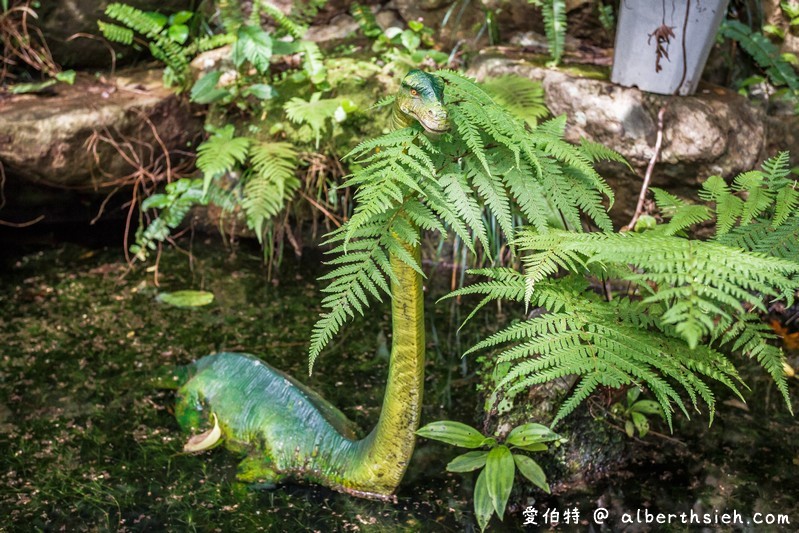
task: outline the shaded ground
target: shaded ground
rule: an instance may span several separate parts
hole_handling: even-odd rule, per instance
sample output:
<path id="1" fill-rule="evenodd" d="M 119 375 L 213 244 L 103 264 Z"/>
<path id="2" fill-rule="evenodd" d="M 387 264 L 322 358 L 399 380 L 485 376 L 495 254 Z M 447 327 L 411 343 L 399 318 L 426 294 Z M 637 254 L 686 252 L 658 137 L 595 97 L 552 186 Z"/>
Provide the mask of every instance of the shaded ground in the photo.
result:
<path id="1" fill-rule="evenodd" d="M 160 261 L 160 290 L 142 267 L 128 273 L 119 249 L 92 249 L 70 244 L 17 255 L 0 264 L 0 339 L 0 516 L 6 517 L 0 528 L 11 531 L 471 531 L 471 477 L 443 473 L 446 461 L 457 453 L 451 448 L 421 441 L 396 505 L 359 500 L 319 488 L 292 486 L 273 491 L 255 491 L 234 481 L 237 458 L 221 449 L 191 457 L 179 453 L 184 440 L 171 413 L 173 393 L 151 389 L 147 381 L 158 369 L 222 349 L 255 352 L 319 390 L 363 428 L 370 428 L 377 419 L 387 361 L 383 358 L 390 328 L 384 308 L 348 329 L 318 362 L 315 377 L 305 379 L 307 338 L 317 313 L 319 256 L 307 256 L 300 263 L 287 256 L 277 284 L 265 280 L 256 249 L 242 245 L 232 260 L 217 241 L 194 242 L 192 262 L 176 250 L 167 250 Z M 737 512 L 750 521 L 755 512 L 786 514 L 791 523 L 780 530 L 795 531 L 799 518 L 799 428 L 766 380 L 755 380 L 748 410 L 721 402 L 715 423 L 709 430 L 703 415 L 674 429 L 677 442 L 652 436 L 634 446 L 633 466 L 581 487 L 567 487 L 555 498 L 526 487 L 515 487 L 504 523 L 492 522 L 495 531 L 524 530 L 522 511 L 527 505 L 537 509 L 539 526 L 547 508 L 561 511 L 561 531 L 653 531 L 653 525 L 623 524 L 622 513 L 648 508 L 652 512 Z M 460 360 L 459 355 L 483 329 L 497 327 L 497 313 L 481 312 L 460 340 L 456 336 L 460 308 L 433 302 L 443 292 L 434 288 L 428 296 L 428 369 L 424 421 L 448 418 L 474 423 L 478 412 L 473 363 Z M 217 299 L 210 307 L 185 311 L 156 304 L 157 292 L 188 288 L 211 290 Z M 591 513 L 600 506 L 611 512 L 605 527 L 593 524 Z M 576 506 L 581 514 L 579 526 L 563 524 L 563 512 Z M 448 273 L 433 275 L 428 288 L 448 284 Z M 776 530 L 749 523 L 731 529 L 747 531 Z M 661 531 L 698 530 L 671 525 Z"/>
<path id="2" fill-rule="evenodd" d="M 214 245 L 195 246 L 193 268 L 185 256 L 173 250 L 165 253 L 160 264 L 161 290 L 200 288 L 216 293 L 216 302 L 205 309 L 183 310 L 156 305 L 152 274 L 140 270 L 126 274 L 124 261 L 118 252 L 65 245 L 49 251 L 34 253 L 9 261 L 0 293 L 0 335 L 4 340 L 0 370 L 0 514 L 12 519 L 2 525 L 13 530 L 129 530 L 270 531 L 306 529 L 380 530 L 401 525 L 414 529 L 461 530 L 459 522 L 465 498 L 457 496 L 458 479 L 443 474 L 443 460 L 422 449 L 401 496 L 399 506 L 353 499 L 322 489 L 296 487 L 270 492 L 252 491 L 234 480 L 237 458 L 220 450 L 198 456 L 180 455 L 183 439 L 171 414 L 173 394 L 152 389 L 147 380 L 158 369 L 222 349 L 268 354 L 269 362 L 290 372 L 326 395 L 363 428 L 370 428 L 378 417 L 387 360 L 374 355 L 389 333 L 387 316 L 380 314 L 345 331 L 332 351 L 320 358 L 314 378 L 305 379 L 307 339 L 318 310 L 315 264 L 319 258 L 309 258 L 304 264 L 286 265 L 277 285 L 265 280 L 256 250 L 240 249 L 235 261 Z M 451 377 L 461 362 L 435 350 L 435 337 L 430 343 L 430 379 L 427 391 L 428 419 L 439 419 L 450 404 Z M 439 333 L 452 330 L 442 317 L 433 314 Z"/>

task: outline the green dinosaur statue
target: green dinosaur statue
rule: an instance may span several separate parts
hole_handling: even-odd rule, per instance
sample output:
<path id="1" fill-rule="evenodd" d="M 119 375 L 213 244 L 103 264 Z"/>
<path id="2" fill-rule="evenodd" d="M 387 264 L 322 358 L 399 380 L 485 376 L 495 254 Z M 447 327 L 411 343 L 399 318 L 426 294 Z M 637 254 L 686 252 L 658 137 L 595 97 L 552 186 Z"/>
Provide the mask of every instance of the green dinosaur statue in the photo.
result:
<path id="1" fill-rule="evenodd" d="M 395 277 L 391 283 L 393 334 L 388 380 L 378 425 L 364 439 L 356 440 L 353 426 L 338 409 L 299 382 L 251 355 L 235 353 L 215 353 L 174 371 L 170 386 L 179 390 L 175 416 L 183 429 L 191 432 L 213 425 L 212 429 L 189 440 L 186 451 L 198 451 L 222 443 L 230 450 L 247 455 L 237 470 L 239 480 L 272 486 L 289 479 L 310 481 L 357 496 L 379 499 L 391 499 L 406 470 L 413 451 L 422 405 L 425 345 L 422 282 L 420 274 L 403 261 L 392 255 L 391 267 Z M 393 121 L 396 128 L 406 127 L 417 120 L 430 134 L 441 134 L 449 128 L 448 114 L 443 104 L 443 82 L 435 76 L 414 69 L 403 79 L 393 106 Z M 419 247 L 407 245 L 406 251 L 419 261 Z"/>

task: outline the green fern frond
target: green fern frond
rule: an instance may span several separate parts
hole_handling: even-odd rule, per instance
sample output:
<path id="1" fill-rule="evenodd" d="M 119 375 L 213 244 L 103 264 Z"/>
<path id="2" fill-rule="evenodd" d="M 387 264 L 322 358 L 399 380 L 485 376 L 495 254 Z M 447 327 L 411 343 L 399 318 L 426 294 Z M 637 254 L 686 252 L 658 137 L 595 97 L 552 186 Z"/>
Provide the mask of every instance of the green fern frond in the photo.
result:
<path id="1" fill-rule="evenodd" d="M 172 230 L 180 225 L 193 206 L 204 205 L 208 202 L 204 195 L 202 181 L 184 178 L 166 185 L 164 192 L 151 195 L 141 203 L 141 212 L 158 209 L 158 215 L 146 226 L 140 225 L 136 233 L 134 244 L 130 246 L 130 251 L 137 260 L 145 260 L 150 250 L 155 250 L 158 244 L 166 240 L 170 235 Z"/>
<path id="2" fill-rule="evenodd" d="M 191 48 L 183 46 L 171 38 L 167 29 L 165 29 L 166 17 L 146 12 L 125 4 L 112 3 L 105 9 L 105 15 L 138 33 L 142 34 L 149 42 L 149 48 L 152 56 L 166 64 L 164 75 L 165 82 L 175 82 L 181 89 L 185 88 L 188 79 L 189 69 L 189 59 Z M 110 40 L 131 44 L 133 35 L 119 26 L 98 21 L 98 25 L 102 33 Z"/>
<path id="3" fill-rule="evenodd" d="M 697 346 L 700 340 L 714 329 L 713 317 L 743 311 L 742 302 L 763 310 L 763 295 L 787 298 L 799 287 L 799 264 L 714 243 L 653 234 L 584 234 L 554 230 L 546 234 L 523 231 L 516 240 L 518 249 L 533 252 L 523 259 L 527 275 L 535 283 L 552 275 L 560 268 L 576 273 L 585 273 L 590 265 L 593 269 L 614 265 L 617 272 L 623 272 L 618 266 L 629 265 L 635 268 L 622 278 L 636 285 L 645 294 L 651 292 L 644 304 L 667 302 L 671 305 L 663 318 L 664 324 L 672 325 L 691 347 Z"/>
<path id="4" fill-rule="evenodd" d="M 118 3 L 113 3 L 108 5 L 105 11 L 105 15 L 121 23 L 135 31 L 151 39 L 156 37 L 164 29 L 164 23 L 158 21 L 147 13 L 129 5 Z"/>
<path id="5" fill-rule="evenodd" d="M 336 110 L 340 105 L 339 99 L 321 99 L 322 92 L 315 92 L 308 101 L 298 97 L 294 97 L 284 105 L 284 110 L 288 118 L 293 122 L 299 124 L 307 124 L 315 135 L 316 147 L 318 150 L 322 132 L 326 127 L 326 123 L 334 114 Z"/>
<path id="6" fill-rule="evenodd" d="M 327 78 L 327 71 L 325 65 L 323 52 L 315 42 L 302 40 L 299 44 L 303 55 L 303 67 L 311 82 L 316 85 L 322 84 Z"/>
<path id="7" fill-rule="evenodd" d="M 115 24 L 98 21 L 98 26 L 103 36 L 110 41 L 122 44 L 129 45 L 133 43 L 134 32 L 129 28 L 123 27 Z"/>
<path id="8" fill-rule="evenodd" d="M 710 218 L 710 211 L 706 206 L 688 204 L 675 196 L 659 188 L 651 188 L 654 194 L 656 204 L 662 215 L 666 219 L 670 221 L 667 224 L 659 226 L 655 230 L 665 235 L 676 235 L 691 227 L 706 221 Z"/>
<path id="9" fill-rule="evenodd" d="M 612 194 L 593 167 L 593 155 L 607 155 L 598 149 L 573 146 L 563 141 L 565 119 L 560 118 L 533 128 L 495 103 L 489 94 L 470 79 L 451 71 L 439 71 L 438 75 L 445 81 L 444 98 L 452 129 L 435 140 L 428 139 L 420 125 L 404 128 L 359 144 L 345 158 L 353 163 L 353 172 L 342 186 L 357 187 L 355 211 L 350 219 L 330 237 L 337 254 L 356 254 L 345 270 L 338 266 L 327 291 L 326 310 L 315 327 L 309 354 L 312 363 L 345 322 L 363 311 L 370 303 L 378 282 L 392 276 L 388 257 L 393 256 L 421 273 L 421 268 L 407 251 L 407 246 L 420 242 L 419 230 L 453 231 L 472 252 L 479 244 L 489 256 L 489 225 L 494 218 L 500 234 L 509 241 L 514 236 L 516 214 L 520 212 L 530 217 L 541 232 L 545 232 L 561 212 L 579 228 L 583 213 L 601 227 L 610 228 L 610 222 L 602 202 Z M 531 289 L 525 285 L 524 293 L 529 294 Z"/>
<path id="10" fill-rule="evenodd" d="M 297 165 L 297 154 L 294 146 L 289 143 L 277 142 L 263 142 L 252 144 L 250 151 L 252 170 L 244 177 L 244 197 L 242 204 L 246 214 L 248 226 L 254 231 L 260 241 L 263 235 L 265 223 L 280 212 L 287 201 L 300 184 L 294 173 Z"/>
<path id="11" fill-rule="evenodd" d="M 234 137 L 235 131 L 231 124 L 219 129 L 210 137 L 198 147 L 197 167 L 204 173 L 204 192 L 208 190 L 211 182 L 214 178 L 233 169 L 238 164 L 243 164 L 247 157 L 251 140 L 246 137 Z"/>
<path id="12" fill-rule="evenodd" d="M 566 13 L 566 4 L 565 0 L 527 0 L 532 4 L 541 7 L 545 26 L 545 31 L 553 64 L 558 64 L 560 61 L 564 52 L 565 38 L 567 26 Z"/>
<path id="13" fill-rule="evenodd" d="M 296 40 L 300 40 L 305 34 L 308 29 L 290 19 L 280 8 L 273 4 L 264 0 L 257 0 L 258 7 L 261 9 L 274 19 L 278 27 Z"/>
<path id="14" fill-rule="evenodd" d="M 795 262 L 799 262 L 799 214 L 794 214 L 779 226 L 775 228 L 770 220 L 763 220 L 751 223 L 746 226 L 736 228 L 718 238 L 718 242 L 722 244 Z"/>
<path id="15" fill-rule="evenodd" d="M 370 10 L 368 6 L 364 6 L 355 2 L 350 8 L 350 13 L 356 21 L 364 35 L 369 38 L 374 39 L 384 34 L 376 19 L 374 13 Z"/>
<path id="16" fill-rule="evenodd" d="M 221 34 L 211 35 L 200 37 L 187 47 L 187 51 L 190 55 L 211 50 L 234 43 L 236 39 L 234 34 L 228 33 L 223 33 Z"/>
<path id="17" fill-rule="evenodd" d="M 753 31 L 747 26 L 735 20 L 725 20 L 720 29 L 720 34 L 739 43 L 744 50 L 765 70 L 771 82 L 777 85 L 785 85 L 794 93 L 799 92 L 799 78 L 790 63 L 786 62 L 781 55 L 779 48 L 766 38 L 762 33 Z"/>
<path id="18" fill-rule="evenodd" d="M 480 84 L 493 99 L 497 103 L 507 109 L 517 117 L 522 119 L 534 129 L 540 120 L 550 113 L 545 104 L 543 87 L 540 82 L 516 75 L 509 74 L 498 77 L 486 79 Z"/>
<path id="19" fill-rule="evenodd" d="M 570 289 L 564 292 L 569 311 L 547 313 L 511 326 L 493 335 L 470 351 L 508 344 L 497 356 L 497 361 L 511 363 L 510 369 L 499 385 L 511 394 L 530 386 L 560 377 L 575 375 L 582 379 L 572 397 L 560 407 L 553 424 L 568 415 L 584 398 L 600 385 L 615 387 L 628 385 L 647 386 L 658 400 L 669 423 L 675 406 L 688 415 L 685 404 L 674 386 L 679 385 L 697 410 L 699 399 L 713 412 L 716 400 L 704 380 L 709 379 L 720 381 L 740 396 L 738 374 L 721 353 L 703 346 L 691 351 L 682 341 L 658 332 L 641 329 L 639 323 L 626 319 L 635 313 L 635 304 L 625 299 L 605 303 L 587 292 L 582 297 Z"/>

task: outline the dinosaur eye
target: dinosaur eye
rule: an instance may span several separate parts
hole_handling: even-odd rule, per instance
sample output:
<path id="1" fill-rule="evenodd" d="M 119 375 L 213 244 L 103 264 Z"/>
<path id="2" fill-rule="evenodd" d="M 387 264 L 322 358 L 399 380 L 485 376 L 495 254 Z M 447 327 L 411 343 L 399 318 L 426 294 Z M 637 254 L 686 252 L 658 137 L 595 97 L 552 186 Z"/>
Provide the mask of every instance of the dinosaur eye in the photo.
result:
<path id="1" fill-rule="evenodd" d="M 410 93 L 413 97 L 414 96 L 418 95 L 418 91 L 414 89 L 411 89 Z"/>

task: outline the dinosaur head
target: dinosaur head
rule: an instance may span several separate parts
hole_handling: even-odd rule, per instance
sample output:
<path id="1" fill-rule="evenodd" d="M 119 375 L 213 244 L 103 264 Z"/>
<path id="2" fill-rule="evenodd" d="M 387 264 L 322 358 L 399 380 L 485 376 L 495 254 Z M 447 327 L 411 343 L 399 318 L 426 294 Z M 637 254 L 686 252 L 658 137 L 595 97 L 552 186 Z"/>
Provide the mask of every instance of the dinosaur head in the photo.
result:
<path id="1" fill-rule="evenodd" d="M 444 84 L 440 78 L 417 69 L 409 72 L 402 81 L 395 102 L 395 112 L 399 111 L 400 115 L 399 119 L 407 124 L 414 120 L 418 121 L 427 132 L 435 134 L 443 133 L 449 129 L 449 121 L 447 112 L 443 104 L 443 96 Z"/>

